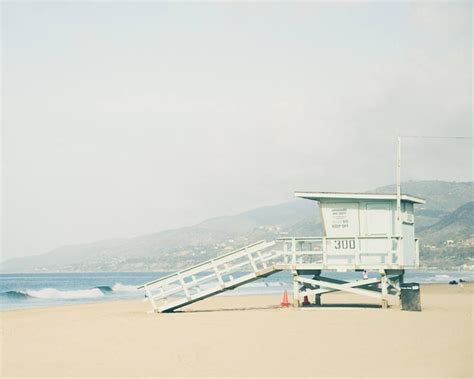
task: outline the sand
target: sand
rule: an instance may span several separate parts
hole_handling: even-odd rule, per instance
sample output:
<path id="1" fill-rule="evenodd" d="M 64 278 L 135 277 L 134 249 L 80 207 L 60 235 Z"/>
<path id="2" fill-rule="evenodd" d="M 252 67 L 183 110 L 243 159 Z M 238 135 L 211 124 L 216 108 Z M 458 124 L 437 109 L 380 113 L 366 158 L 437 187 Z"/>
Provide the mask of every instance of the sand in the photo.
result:
<path id="1" fill-rule="evenodd" d="M 422 289 L 423 312 L 401 312 L 396 305 L 387 310 L 359 306 L 376 302 L 348 294 L 331 294 L 322 298 L 326 306 L 320 308 L 282 309 L 277 307 L 281 296 L 216 297 L 197 303 L 175 314 L 149 314 L 149 303 L 140 301 L 107 302 L 42 309 L 7 311 L 1 312 L 1 377 L 21 376 L 38 377 L 76 376 L 89 377 L 179 376 L 221 376 L 381 377 L 473 377 L 473 345 L 472 302 L 473 286 L 424 285 Z M 336 306 L 348 302 L 350 307 Z"/>

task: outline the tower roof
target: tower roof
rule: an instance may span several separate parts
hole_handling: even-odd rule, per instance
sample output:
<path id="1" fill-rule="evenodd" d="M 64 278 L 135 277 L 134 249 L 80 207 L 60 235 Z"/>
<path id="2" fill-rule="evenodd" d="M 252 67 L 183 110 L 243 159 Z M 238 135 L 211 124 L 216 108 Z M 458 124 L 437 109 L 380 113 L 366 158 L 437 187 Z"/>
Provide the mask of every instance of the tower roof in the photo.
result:
<path id="1" fill-rule="evenodd" d="M 295 191 L 295 196 L 306 199 L 319 201 L 323 199 L 346 200 L 366 200 L 370 201 L 385 200 L 392 200 L 396 201 L 397 197 L 397 194 L 367 193 L 354 193 L 332 192 L 317 192 L 299 191 Z M 401 194 L 401 200 L 418 204 L 424 204 L 427 202 L 425 200 L 408 194 Z"/>

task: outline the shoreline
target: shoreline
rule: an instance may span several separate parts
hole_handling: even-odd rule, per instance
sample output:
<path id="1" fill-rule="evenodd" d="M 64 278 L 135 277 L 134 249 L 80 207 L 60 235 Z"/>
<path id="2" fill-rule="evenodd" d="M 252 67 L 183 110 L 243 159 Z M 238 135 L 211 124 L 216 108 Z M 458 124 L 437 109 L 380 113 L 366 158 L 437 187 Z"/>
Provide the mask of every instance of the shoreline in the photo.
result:
<path id="1" fill-rule="evenodd" d="M 87 301 L 87 300 L 74 303 L 58 304 L 44 305 L 6 309 L 0 309 L 0 315 L 5 312 L 24 311 L 46 309 L 56 309 L 64 307 L 74 307 L 84 305 L 103 304 L 127 302 L 137 302 L 135 301 L 143 302 L 149 305 L 149 300 L 143 297 L 133 297 L 135 298 L 119 299 L 108 299 L 106 298 L 98 300 Z M 224 292 L 216 296 L 220 297 L 228 297 L 232 298 L 237 297 L 241 298 L 250 297 L 277 297 L 282 295 L 284 288 L 280 291 L 276 291 L 271 293 L 256 293 L 234 294 L 231 292 Z M 434 287 L 438 286 L 442 288 L 445 286 L 452 287 L 458 287 L 462 288 L 462 286 L 456 285 L 451 285 L 447 283 L 420 283 L 421 289 L 426 288 Z M 464 282 L 463 285 L 469 288 L 474 288 L 474 282 Z M 330 296 L 340 295 L 342 294 L 336 292 Z M 289 289 L 288 293 L 291 298 L 291 292 Z"/>

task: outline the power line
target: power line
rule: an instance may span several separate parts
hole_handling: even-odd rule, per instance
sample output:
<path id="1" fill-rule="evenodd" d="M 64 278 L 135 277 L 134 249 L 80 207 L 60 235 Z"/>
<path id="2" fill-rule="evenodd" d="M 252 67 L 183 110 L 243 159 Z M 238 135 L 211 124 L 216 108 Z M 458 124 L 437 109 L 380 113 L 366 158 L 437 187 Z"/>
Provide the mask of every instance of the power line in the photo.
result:
<path id="1" fill-rule="evenodd" d="M 417 138 L 436 139 L 474 139 L 474 137 L 462 136 L 433 136 L 413 135 L 402 135 L 399 137 L 406 138 Z"/>

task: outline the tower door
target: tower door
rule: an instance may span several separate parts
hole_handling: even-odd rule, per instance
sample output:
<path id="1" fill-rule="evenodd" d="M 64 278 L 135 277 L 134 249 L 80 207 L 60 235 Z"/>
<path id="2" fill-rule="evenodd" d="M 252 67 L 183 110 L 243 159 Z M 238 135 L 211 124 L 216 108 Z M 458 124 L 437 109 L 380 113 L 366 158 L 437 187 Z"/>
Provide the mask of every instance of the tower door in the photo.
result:
<path id="1" fill-rule="evenodd" d="M 391 221 L 391 213 L 390 204 L 385 202 L 386 203 L 368 203 L 366 209 L 367 231 L 367 235 L 372 236 L 386 236 L 391 235 L 392 228 Z"/>

